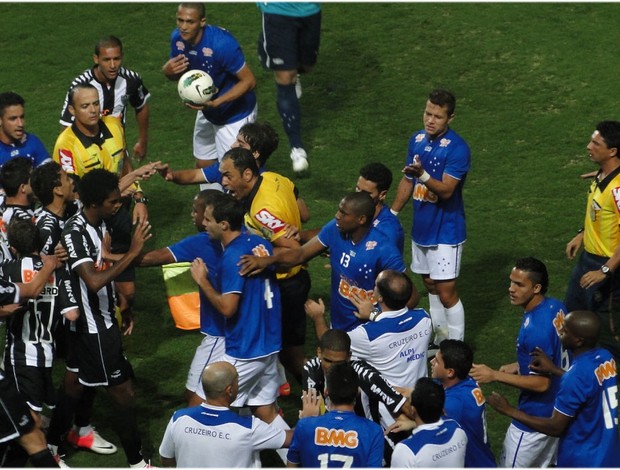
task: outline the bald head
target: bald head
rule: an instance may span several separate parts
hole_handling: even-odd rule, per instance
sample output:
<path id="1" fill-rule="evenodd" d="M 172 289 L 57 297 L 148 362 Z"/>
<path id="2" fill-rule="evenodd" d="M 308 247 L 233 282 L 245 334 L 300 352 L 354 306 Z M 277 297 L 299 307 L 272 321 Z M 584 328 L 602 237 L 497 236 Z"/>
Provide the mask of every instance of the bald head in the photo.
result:
<path id="1" fill-rule="evenodd" d="M 565 321 L 566 326 L 573 335 L 583 340 L 583 345 L 590 348 L 595 346 L 598 340 L 600 331 L 600 321 L 597 315 L 593 312 L 583 310 L 585 311 L 575 311 L 571 312 L 566 316 Z"/>
<path id="2" fill-rule="evenodd" d="M 216 399 L 226 394 L 226 391 L 228 387 L 234 384 L 238 377 L 238 374 L 235 367 L 230 363 L 222 361 L 209 364 L 204 370 L 202 374 L 202 385 L 207 399 Z"/>

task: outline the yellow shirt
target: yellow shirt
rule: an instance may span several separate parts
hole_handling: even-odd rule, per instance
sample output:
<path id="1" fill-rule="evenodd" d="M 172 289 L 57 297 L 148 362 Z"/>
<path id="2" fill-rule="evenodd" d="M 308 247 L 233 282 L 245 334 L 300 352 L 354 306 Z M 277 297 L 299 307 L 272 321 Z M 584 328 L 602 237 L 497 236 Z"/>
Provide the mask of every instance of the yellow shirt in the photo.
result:
<path id="1" fill-rule="evenodd" d="M 59 136 L 55 145 L 52 157 L 54 161 L 58 162 L 67 173 L 82 176 L 93 169 L 102 168 L 119 175 L 122 171 L 125 152 L 125 142 L 123 129 L 119 119 L 112 116 L 103 116 L 99 122 L 100 132 L 98 136 L 92 137 L 86 136 L 79 130 L 75 124 L 65 129 Z"/>
<path id="2" fill-rule="evenodd" d="M 284 235 L 286 224 L 294 226 L 301 230 L 301 221 L 292 181 L 285 177 L 273 172 L 266 172 L 261 175 L 258 185 L 250 195 L 250 209 L 245 215 L 245 225 L 250 231 L 262 236 L 272 242 Z M 295 266 L 285 273 L 278 273 L 278 279 L 290 278 L 299 272 L 302 266 Z"/>
<path id="3" fill-rule="evenodd" d="M 584 248 L 589 253 L 604 257 L 611 257 L 615 249 L 620 243 L 620 172 L 614 172 L 600 182 L 595 179 L 590 187 L 584 226 Z"/>

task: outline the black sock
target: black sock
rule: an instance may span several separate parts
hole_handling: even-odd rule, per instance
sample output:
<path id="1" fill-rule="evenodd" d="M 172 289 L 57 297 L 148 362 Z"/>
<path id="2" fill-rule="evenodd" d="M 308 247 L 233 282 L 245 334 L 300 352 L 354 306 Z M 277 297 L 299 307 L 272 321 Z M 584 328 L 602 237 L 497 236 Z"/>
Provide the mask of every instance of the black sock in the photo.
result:
<path id="1" fill-rule="evenodd" d="M 58 468 L 59 466 L 49 450 L 45 449 L 30 456 L 30 460 L 33 467 L 43 467 L 50 468 L 54 467 Z"/>

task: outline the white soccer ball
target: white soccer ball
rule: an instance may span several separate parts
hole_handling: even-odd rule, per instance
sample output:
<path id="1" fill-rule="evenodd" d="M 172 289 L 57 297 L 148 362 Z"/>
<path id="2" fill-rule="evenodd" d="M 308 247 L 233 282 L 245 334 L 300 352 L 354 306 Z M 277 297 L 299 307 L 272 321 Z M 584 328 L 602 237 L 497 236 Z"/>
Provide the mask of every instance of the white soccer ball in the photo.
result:
<path id="1" fill-rule="evenodd" d="M 203 105 L 210 100 L 217 91 L 212 79 L 209 74 L 201 70 L 191 70 L 184 73 L 179 80 L 178 85 L 178 92 L 180 97 L 183 102 L 199 106 Z"/>

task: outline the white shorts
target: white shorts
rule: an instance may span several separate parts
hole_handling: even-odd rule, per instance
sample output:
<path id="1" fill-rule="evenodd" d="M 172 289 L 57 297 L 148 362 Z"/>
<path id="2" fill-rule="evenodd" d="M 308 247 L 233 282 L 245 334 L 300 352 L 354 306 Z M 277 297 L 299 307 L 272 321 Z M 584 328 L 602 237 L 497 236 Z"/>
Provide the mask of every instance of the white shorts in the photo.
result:
<path id="1" fill-rule="evenodd" d="M 254 122 L 257 116 L 257 105 L 254 109 L 248 116 L 236 122 L 223 125 L 216 125 L 207 120 L 201 111 L 197 112 L 194 130 L 193 141 L 193 149 L 194 157 L 199 160 L 216 160 L 220 161 L 235 141 L 241 127 L 247 123 Z"/>
<path id="2" fill-rule="evenodd" d="M 556 463 L 556 457 L 559 439 L 537 432 L 526 432 L 521 430 L 511 423 L 507 431 L 498 462 L 498 467 L 529 468 L 543 468 Z"/>
<path id="3" fill-rule="evenodd" d="M 237 398 L 231 405 L 232 407 L 255 406 L 259 406 L 268 405 L 274 403 L 277 399 L 280 382 L 277 365 L 278 361 L 278 352 L 268 356 L 260 358 L 245 361 L 231 357 L 225 354 L 222 360 L 229 362 L 235 366 L 239 375 L 239 388 Z"/>
<path id="4" fill-rule="evenodd" d="M 460 271 L 463 244 L 457 245 L 439 245 L 431 247 L 426 247 L 420 246 L 412 242 L 412 262 L 410 268 L 412 272 L 423 275 L 428 275 L 433 280 L 450 280 L 458 278 Z"/>
<path id="5" fill-rule="evenodd" d="M 186 389 L 195 393 L 203 399 L 206 398 L 204 392 L 201 379 L 204 368 L 211 363 L 221 359 L 225 353 L 225 341 L 224 337 L 219 337 L 213 336 L 206 334 L 196 349 L 195 354 L 190 367 L 186 383 Z"/>

